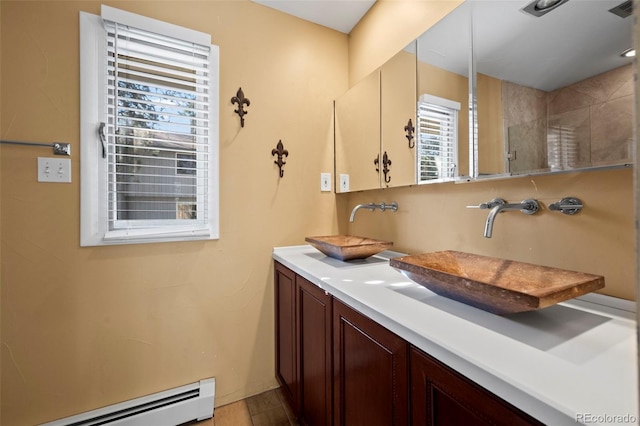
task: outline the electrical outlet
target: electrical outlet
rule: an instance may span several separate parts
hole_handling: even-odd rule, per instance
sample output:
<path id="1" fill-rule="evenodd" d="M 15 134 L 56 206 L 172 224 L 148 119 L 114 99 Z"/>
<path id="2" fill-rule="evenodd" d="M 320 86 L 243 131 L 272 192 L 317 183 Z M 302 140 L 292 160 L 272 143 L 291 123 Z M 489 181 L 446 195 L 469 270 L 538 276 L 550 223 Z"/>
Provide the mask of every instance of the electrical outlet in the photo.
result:
<path id="1" fill-rule="evenodd" d="M 57 158 L 37 157 L 38 173 L 38 182 L 71 183 L 71 163 L 70 159 L 62 158 Z"/>
<path id="2" fill-rule="evenodd" d="M 340 192 L 349 192 L 349 175 L 347 174 L 340 174 Z"/>
<path id="3" fill-rule="evenodd" d="M 321 173 L 321 185 L 320 187 L 322 192 L 330 192 L 331 190 L 331 173 Z"/>

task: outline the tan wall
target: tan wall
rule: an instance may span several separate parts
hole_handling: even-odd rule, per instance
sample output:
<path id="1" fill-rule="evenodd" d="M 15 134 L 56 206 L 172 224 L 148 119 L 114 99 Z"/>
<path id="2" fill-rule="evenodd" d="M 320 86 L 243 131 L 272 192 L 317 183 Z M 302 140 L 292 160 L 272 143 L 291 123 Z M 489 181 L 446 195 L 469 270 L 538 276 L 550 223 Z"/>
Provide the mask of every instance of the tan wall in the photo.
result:
<path id="1" fill-rule="evenodd" d="M 605 276 L 606 286 L 602 293 L 628 299 L 636 299 L 635 238 L 632 170 L 619 170 L 518 178 L 462 184 L 440 184 L 388 189 L 337 195 L 339 218 L 341 232 L 394 241 L 396 250 L 412 253 L 448 249 L 454 249 L 600 274 Z M 415 36 L 415 29 L 392 13 L 386 22 L 376 13 L 366 15 L 352 33 L 368 43 L 355 43 L 355 36 L 350 41 L 350 79 L 357 81 L 357 76 L 364 75 L 390 57 L 379 59 L 368 42 L 388 34 L 394 34 L 384 49 L 399 51 Z M 465 208 L 498 197 L 514 202 L 529 198 L 536 198 L 546 206 L 566 196 L 578 196 L 585 204 L 585 209 L 577 216 L 567 216 L 545 209 L 532 217 L 516 212 L 502 213 L 496 220 L 492 239 L 487 239 L 482 236 L 487 211 Z M 419 15 L 427 5 L 452 6 L 453 2 L 414 2 L 410 0 L 384 0 L 376 5 L 372 12 L 379 12 L 381 8 L 392 8 Z M 356 204 L 371 202 L 396 201 L 400 204 L 397 213 L 360 211 L 353 224 L 348 224 L 348 214 Z M 421 28 L 420 34 L 428 28 L 428 24 Z"/>
<path id="2" fill-rule="evenodd" d="M 358 82 L 389 59 L 463 2 L 463 0 L 378 0 L 349 35 L 349 82 L 350 86 Z"/>
<path id="3" fill-rule="evenodd" d="M 332 100 L 347 90 L 347 36 L 247 1 L 112 1 L 113 6 L 209 33 L 220 48 L 220 167 L 221 235 L 219 241 L 171 243 L 89 248 L 79 248 L 79 112 L 78 11 L 99 12 L 98 1 L 1 1 L 1 135 L 3 139 L 72 142 L 72 184 L 40 184 L 36 182 L 36 156 L 51 156 L 51 149 L 2 146 L 1 154 L 2 376 L 1 425 L 6 426 L 35 424 L 214 376 L 217 380 L 216 406 L 276 387 L 274 375 L 273 295 L 271 250 L 275 246 L 302 244 L 305 236 L 337 232 L 335 195 L 319 192 L 319 173 L 333 171 Z M 251 102 L 242 130 L 230 100 L 240 85 Z M 270 152 L 281 138 L 289 153 L 282 180 Z"/>

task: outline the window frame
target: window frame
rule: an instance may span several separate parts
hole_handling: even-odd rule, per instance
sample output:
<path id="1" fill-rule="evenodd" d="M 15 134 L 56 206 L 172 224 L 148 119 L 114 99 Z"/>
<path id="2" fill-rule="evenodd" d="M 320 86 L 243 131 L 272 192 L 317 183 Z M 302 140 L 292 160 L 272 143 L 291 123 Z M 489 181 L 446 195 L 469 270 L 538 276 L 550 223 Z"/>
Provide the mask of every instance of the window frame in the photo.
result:
<path id="1" fill-rule="evenodd" d="M 91 246 L 219 239 L 219 47 L 211 44 L 210 35 L 103 5 L 100 16 L 80 11 L 80 107 L 81 187 L 80 196 L 81 219 L 80 246 Z M 198 225 L 182 220 L 163 219 L 149 222 L 149 227 L 110 230 L 108 220 L 109 205 L 107 189 L 107 175 L 108 161 L 103 156 L 103 147 L 98 131 L 101 122 L 105 122 L 106 113 L 104 104 L 106 97 L 105 89 L 106 69 L 104 53 L 106 45 L 106 34 L 103 19 L 210 47 L 209 66 L 210 76 L 208 112 L 209 116 L 208 142 L 209 150 L 209 167 L 206 171 L 207 181 L 207 194 L 206 198 L 207 220 L 204 224 Z"/>

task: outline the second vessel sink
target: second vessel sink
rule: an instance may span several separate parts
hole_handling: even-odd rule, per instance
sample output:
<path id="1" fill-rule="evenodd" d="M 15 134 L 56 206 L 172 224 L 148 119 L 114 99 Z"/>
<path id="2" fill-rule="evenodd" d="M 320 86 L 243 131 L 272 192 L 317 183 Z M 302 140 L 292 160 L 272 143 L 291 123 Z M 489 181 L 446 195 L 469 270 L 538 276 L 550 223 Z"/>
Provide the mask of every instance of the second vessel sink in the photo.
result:
<path id="1" fill-rule="evenodd" d="M 391 247 L 394 243 L 386 241 L 356 236 L 344 235 L 334 235 L 330 236 L 324 236 L 306 237 L 305 241 L 309 242 L 313 247 L 330 257 L 344 261 L 358 259 L 363 259 L 371 256 Z"/>
<path id="2" fill-rule="evenodd" d="M 443 251 L 401 257 L 391 259 L 390 264 L 410 279 L 438 294 L 475 307 L 500 315 L 539 309 L 600 289 L 604 287 L 604 277 L 585 273 L 490 257 L 455 251 Z"/>

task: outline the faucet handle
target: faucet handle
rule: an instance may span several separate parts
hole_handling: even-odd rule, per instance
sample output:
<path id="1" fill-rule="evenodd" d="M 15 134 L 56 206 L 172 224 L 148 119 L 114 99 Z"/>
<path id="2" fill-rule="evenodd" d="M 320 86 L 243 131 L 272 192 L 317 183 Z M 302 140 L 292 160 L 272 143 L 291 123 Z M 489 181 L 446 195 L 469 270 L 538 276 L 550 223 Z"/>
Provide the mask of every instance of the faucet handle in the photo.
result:
<path id="1" fill-rule="evenodd" d="M 530 215 L 535 214 L 540 208 L 540 206 L 537 200 L 533 199 L 526 199 L 521 202 L 521 204 L 523 207 L 520 211 L 525 214 Z"/>
<path id="2" fill-rule="evenodd" d="M 394 202 L 388 204 L 384 202 L 383 202 L 378 205 L 376 205 L 374 206 L 380 208 L 381 211 L 391 210 L 395 212 L 398 208 L 398 204 L 395 202 Z"/>
<path id="3" fill-rule="evenodd" d="M 573 197 L 565 197 L 558 202 L 550 204 L 549 209 L 553 211 L 558 211 L 565 214 L 570 215 L 576 214 L 583 208 L 583 204 L 581 200 L 577 198 Z"/>
<path id="4" fill-rule="evenodd" d="M 498 205 L 502 205 L 507 204 L 505 200 L 500 198 L 496 198 L 486 203 L 481 203 L 481 204 L 477 206 L 471 205 L 466 206 L 467 208 L 480 209 L 491 209 L 496 206 Z"/>

